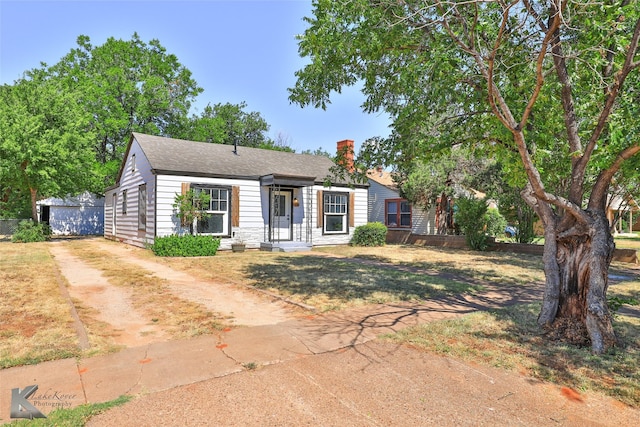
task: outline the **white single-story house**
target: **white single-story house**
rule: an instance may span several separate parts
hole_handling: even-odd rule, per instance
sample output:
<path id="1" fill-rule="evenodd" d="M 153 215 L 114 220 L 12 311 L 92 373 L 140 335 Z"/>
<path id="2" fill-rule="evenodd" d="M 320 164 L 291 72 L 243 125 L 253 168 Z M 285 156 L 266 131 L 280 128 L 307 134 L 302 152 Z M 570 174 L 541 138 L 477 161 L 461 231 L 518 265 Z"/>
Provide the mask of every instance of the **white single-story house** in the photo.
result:
<path id="1" fill-rule="evenodd" d="M 190 141 L 133 133 L 130 139 L 115 185 L 105 191 L 105 237 L 141 247 L 153 243 L 156 237 L 184 233 L 174 207 L 176 197 L 194 188 L 209 195 L 208 218 L 194 221 L 193 228 L 196 233 L 221 237 L 220 250 L 230 249 L 232 243 L 242 240 L 247 247 L 274 251 L 307 249 L 317 245 L 348 244 L 356 227 L 367 223 L 367 185 L 340 181 L 325 185 L 335 163 L 328 157 L 228 145 Z M 346 140 L 338 143 L 352 145 L 354 141 Z"/>
<path id="2" fill-rule="evenodd" d="M 381 222 L 391 231 L 409 231 L 413 234 L 423 235 L 436 234 L 438 229 L 436 209 L 432 208 L 427 211 L 416 206 L 400 196 L 400 192 L 397 185 L 394 181 L 391 173 L 380 168 L 367 171 L 367 176 L 369 184 L 368 222 Z"/>
<path id="3" fill-rule="evenodd" d="M 49 225 L 54 235 L 102 235 L 104 231 L 104 198 L 87 192 L 74 196 L 70 196 L 63 198 L 50 198 L 41 200 L 36 203 L 40 221 Z"/>

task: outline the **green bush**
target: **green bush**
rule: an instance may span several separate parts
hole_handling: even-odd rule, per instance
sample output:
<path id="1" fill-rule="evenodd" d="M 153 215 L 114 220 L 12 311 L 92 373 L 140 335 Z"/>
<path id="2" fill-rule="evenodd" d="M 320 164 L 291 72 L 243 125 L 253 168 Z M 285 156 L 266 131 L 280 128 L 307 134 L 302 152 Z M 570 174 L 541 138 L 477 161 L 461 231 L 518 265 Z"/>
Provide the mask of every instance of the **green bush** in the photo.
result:
<path id="1" fill-rule="evenodd" d="M 40 242 L 50 240 L 51 236 L 51 229 L 48 224 L 39 223 L 35 223 L 31 220 L 22 220 L 12 235 L 12 242 L 19 243 Z"/>
<path id="2" fill-rule="evenodd" d="M 356 246 L 384 246 L 386 242 L 387 227 L 383 224 L 378 222 L 370 223 L 356 227 L 351 241 L 351 245 Z"/>
<path id="3" fill-rule="evenodd" d="M 497 237 L 501 237 L 505 234 L 505 230 L 507 226 L 507 222 L 503 215 L 495 208 L 489 208 L 484 216 L 486 224 L 486 233 L 490 236 Z"/>
<path id="4" fill-rule="evenodd" d="M 182 257 L 205 256 L 211 256 L 215 255 L 220 244 L 220 238 L 208 236 L 186 234 L 181 236 L 177 235 L 173 235 L 161 237 L 156 237 L 154 243 L 150 248 L 156 256 Z"/>
<path id="5" fill-rule="evenodd" d="M 489 244 L 488 237 L 485 233 L 486 222 L 485 218 L 488 208 L 485 200 L 480 200 L 472 198 L 463 197 L 456 201 L 456 208 L 454 220 L 459 227 L 461 231 L 465 236 L 467 243 L 471 249 L 482 251 L 487 249 Z"/>

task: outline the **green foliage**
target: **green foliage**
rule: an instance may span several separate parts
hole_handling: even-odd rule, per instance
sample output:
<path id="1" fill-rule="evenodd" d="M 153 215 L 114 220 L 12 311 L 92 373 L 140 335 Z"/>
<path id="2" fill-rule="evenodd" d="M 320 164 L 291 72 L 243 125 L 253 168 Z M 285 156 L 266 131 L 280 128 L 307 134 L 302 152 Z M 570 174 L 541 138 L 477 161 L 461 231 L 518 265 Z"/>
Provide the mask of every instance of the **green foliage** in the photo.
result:
<path id="1" fill-rule="evenodd" d="M 77 38 L 77 47 L 73 49 L 55 65 L 49 68 L 48 72 L 62 80 L 70 90 L 80 91 L 75 101 L 91 115 L 91 127 L 94 131 L 93 145 L 95 150 L 94 158 L 101 167 L 102 186 L 113 183 L 132 131 L 157 135 L 165 133 L 172 123 L 181 123 L 188 113 L 192 102 L 202 90 L 192 78 L 191 72 L 180 63 L 175 55 L 168 53 L 157 39 L 145 44 L 135 32 L 130 40 L 122 40 L 111 37 L 101 46 L 92 45 L 88 36 L 82 35 Z"/>
<path id="2" fill-rule="evenodd" d="M 210 256 L 215 256 L 220 244 L 220 238 L 202 235 L 195 236 L 189 234 L 185 235 L 173 235 L 161 237 L 156 237 L 154 243 L 150 248 L 156 256 L 179 257 Z"/>
<path id="3" fill-rule="evenodd" d="M 266 135 L 270 127 L 259 112 L 245 112 L 246 102 L 240 104 L 220 103 L 213 105 L 207 105 L 199 116 L 195 115 L 178 123 L 171 123 L 168 132 L 172 137 L 196 141 L 225 144 L 231 145 L 236 144 L 240 146 L 286 151 L 293 151 L 280 142 L 273 141 Z"/>
<path id="4" fill-rule="evenodd" d="M 494 208 L 488 208 L 484 216 L 484 220 L 486 225 L 486 233 L 490 236 L 496 237 L 504 235 L 507 222 L 498 209 Z"/>
<path id="5" fill-rule="evenodd" d="M 193 223 L 196 220 L 206 219 L 209 215 L 204 208 L 209 205 L 210 197 L 207 193 L 193 190 L 195 189 L 190 189 L 184 194 L 176 194 L 173 206 L 180 221 L 181 226 L 188 229 L 192 232 Z"/>
<path id="6" fill-rule="evenodd" d="M 417 162 L 409 166 L 409 171 L 405 176 L 400 178 L 402 195 L 409 200 L 425 209 L 429 209 L 434 201 L 443 194 L 456 198 L 461 188 L 471 188 L 485 192 L 491 186 L 498 186 L 502 183 L 491 173 L 495 167 L 495 161 L 477 156 L 470 150 L 460 147 L 433 156 L 429 161 Z"/>
<path id="7" fill-rule="evenodd" d="M 36 201 L 43 196 L 48 197 L 52 196 L 63 197 L 69 194 L 76 194 L 92 186 L 95 181 L 92 174 L 94 157 L 91 144 L 94 135 L 89 126 L 90 116 L 77 102 L 78 92 L 66 88 L 61 80 L 50 75 L 44 70 L 35 69 L 28 72 L 12 86 L 3 86 L 0 92 L 0 148 L 0 189 L 3 201 L 13 210 L 19 211 L 20 207 L 30 203 L 32 219 L 37 220 Z"/>
<path id="8" fill-rule="evenodd" d="M 485 200 L 473 199 L 475 198 L 462 197 L 456 201 L 456 210 L 454 216 L 454 221 L 461 231 L 465 236 L 467 243 L 471 249 L 482 251 L 487 249 L 489 241 L 485 232 L 486 228 L 486 215 L 488 208 Z"/>
<path id="9" fill-rule="evenodd" d="M 51 228 L 46 224 L 40 223 L 36 223 L 31 220 L 24 220 L 19 222 L 19 224 L 12 236 L 12 242 L 17 243 L 25 243 L 46 241 L 51 238 Z"/>
<path id="10" fill-rule="evenodd" d="M 351 245 L 356 246 L 384 246 L 386 242 L 387 227 L 383 224 L 378 222 L 369 223 L 356 227 L 351 241 Z"/>
<path id="11" fill-rule="evenodd" d="M 561 14 L 555 10 L 557 3 L 536 1 L 515 4 L 496 2 L 451 2 L 444 6 L 439 2 L 411 2 L 354 0 L 347 1 L 316 0 L 304 34 L 299 36 L 299 53 L 307 62 L 296 74 L 296 85 L 289 90 L 291 102 L 326 109 L 334 93 L 361 82 L 364 97 L 363 110 L 389 115 L 393 122 L 391 135 L 364 145 L 359 157 L 377 164 L 394 165 L 407 176 L 416 161 L 429 160 L 455 146 L 470 146 L 480 151 L 483 157 L 498 160 L 512 188 L 524 189 L 528 181 L 535 181 L 540 202 L 554 205 L 560 213 L 568 206 L 561 199 L 588 197 L 598 176 L 605 181 L 612 175 L 599 173 L 605 169 L 620 167 L 614 162 L 623 151 L 628 162 L 637 151 L 640 122 L 637 113 L 637 88 L 640 82 L 637 52 L 626 61 L 627 51 L 633 44 L 640 12 L 635 2 L 602 3 L 590 0 L 582 3 L 565 3 Z M 560 17 L 553 34 L 546 34 L 551 18 Z M 596 151 L 586 151 L 589 140 Z M 582 200 L 570 200 L 576 205 L 582 205 Z M 544 191 L 559 198 L 542 196 Z M 548 42 L 557 35 L 558 42 Z M 623 70 L 626 81 L 620 81 Z"/>
<path id="12" fill-rule="evenodd" d="M 623 305 L 630 305 L 635 306 L 640 305 L 640 301 L 636 298 L 628 297 L 615 296 L 613 297 L 608 297 L 607 300 L 608 307 L 612 314 L 612 315 L 616 316 L 616 314 Z"/>

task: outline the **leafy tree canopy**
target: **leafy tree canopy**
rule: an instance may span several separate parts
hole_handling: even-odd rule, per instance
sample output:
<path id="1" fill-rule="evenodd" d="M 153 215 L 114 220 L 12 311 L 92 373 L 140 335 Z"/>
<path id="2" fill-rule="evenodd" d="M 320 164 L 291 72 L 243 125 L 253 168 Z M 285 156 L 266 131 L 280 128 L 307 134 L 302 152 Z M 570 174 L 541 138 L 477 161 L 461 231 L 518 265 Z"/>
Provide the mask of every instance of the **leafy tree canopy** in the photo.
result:
<path id="1" fill-rule="evenodd" d="M 544 225 L 546 290 L 538 323 L 545 328 L 554 328 L 573 343 L 590 344 L 597 354 L 617 344 L 605 296 L 608 285 L 607 273 L 614 246 L 604 209 L 612 179 L 640 150 L 638 111 L 640 79 L 640 9 L 634 0 L 581 1 L 487 0 L 454 1 L 424 0 L 354 0 L 347 2 L 314 0 L 313 16 L 305 19 L 310 26 L 300 38 L 299 51 L 310 63 L 297 73 L 297 83 L 289 92 L 292 102 L 325 108 L 334 92 L 362 81 L 365 111 L 385 110 L 393 120 L 393 133 L 386 141 L 377 141 L 389 163 L 408 169 L 416 158 L 425 159 L 457 143 L 475 146 L 500 161 L 514 185 L 523 185 L 523 199 L 536 213 Z"/>
<path id="2" fill-rule="evenodd" d="M 88 189 L 95 189 L 97 182 L 93 167 L 94 158 L 91 146 L 94 137 L 90 125 L 91 116 L 76 101 L 78 94 L 70 91 L 57 78 L 53 78 L 42 70 L 32 70 L 13 86 L 3 86 L 0 95 L 0 188 L 3 194 L 3 209 L 10 208 L 19 216 L 22 212 L 14 210 L 24 204 L 15 198 L 30 200 L 30 216 L 37 221 L 36 202 L 42 196 L 62 196 Z"/>
<path id="3" fill-rule="evenodd" d="M 285 151 L 293 151 L 282 141 L 275 141 L 266 136 L 270 127 L 264 118 L 257 112 L 246 112 L 247 103 L 243 102 L 239 104 L 221 103 L 206 106 L 200 115 L 193 115 L 189 118 L 173 124 L 168 130 L 168 134 L 178 138 L 196 141 L 225 144 Z"/>
<path id="4" fill-rule="evenodd" d="M 91 129 L 95 136 L 93 143 L 96 158 L 104 175 L 106 184 L 112 183 L 118 170 L 130 133 L 134 131 L 157 135 L 163 134 L 170 124 L 181 121 L 187 114 L 195 97 L 202 92 L 188 69 L 183 66 L 175 55 L 168 53 L 158 40 L 152 40 L 147 44 L 135 33 L 130 41 L 109 38 L 103 45 L 93 47 L 88 36 L 80 36 L 77 41 L 78 47 L 73 49 L 47 71 L 63 81 L 70 90 L 83 89 L 77 99 L 92 116 Z"/>

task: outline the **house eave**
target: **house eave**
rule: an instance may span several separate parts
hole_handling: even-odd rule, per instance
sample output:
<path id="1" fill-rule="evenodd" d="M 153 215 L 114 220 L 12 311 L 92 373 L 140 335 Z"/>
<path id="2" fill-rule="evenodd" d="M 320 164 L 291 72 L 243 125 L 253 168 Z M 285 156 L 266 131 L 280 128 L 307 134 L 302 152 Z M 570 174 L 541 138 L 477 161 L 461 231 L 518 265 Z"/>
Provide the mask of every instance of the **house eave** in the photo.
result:
<path id="1" fill-rule="evenodd" d="M 199 172 L 187 171 L 161 170 L 163 169 L 152 169 L 151 172 L 155 175 L 183 176 L 203 178 L 210 178 L 250 180 L 256 181 L 260 179 L 260 177 L 256 175 L 236 175 L 220 174 Z"/>
<path id="2" fill-rule="evenodd" d="M 265 186 L 276 185 L 292 187 L 307 187 L 315 185 L 317 182 L 316 177 L 300 176 L 287 175 L 273 174 L 260 177 L 260 185 Z"/>

